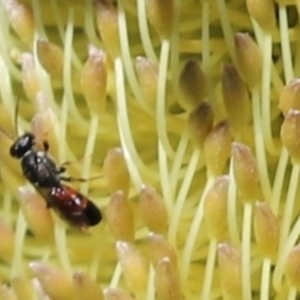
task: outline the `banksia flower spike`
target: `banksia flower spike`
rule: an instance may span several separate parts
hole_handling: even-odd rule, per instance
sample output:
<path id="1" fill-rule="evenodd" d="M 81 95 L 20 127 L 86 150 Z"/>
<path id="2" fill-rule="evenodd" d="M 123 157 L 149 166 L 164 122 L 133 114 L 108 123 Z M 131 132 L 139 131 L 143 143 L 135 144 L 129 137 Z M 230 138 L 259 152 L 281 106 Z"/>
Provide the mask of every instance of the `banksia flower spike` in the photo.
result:
<path id="1" fill-rule="evenodd" d="M 158 0 L 120 1 L 107 0 L 83 1 L 0 0 L 0 282 L 0 299 L 126 300 L 237 299 L 296 299 L 300 298 L 299 271 L 300 204 L 299 199 L 300 162 L 299 31 L 300 1 L 285 0 L 207 1 Z"/>

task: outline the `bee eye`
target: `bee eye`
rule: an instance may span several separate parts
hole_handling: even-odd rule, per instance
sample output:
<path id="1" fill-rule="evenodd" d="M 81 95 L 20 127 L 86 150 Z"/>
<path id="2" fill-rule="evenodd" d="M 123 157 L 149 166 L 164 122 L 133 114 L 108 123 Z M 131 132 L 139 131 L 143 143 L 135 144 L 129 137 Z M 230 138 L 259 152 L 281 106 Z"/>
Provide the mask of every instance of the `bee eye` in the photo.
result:
<path id="1" fill-rule="evenodd" d="M 16 146 L 17 145 L 13 144 L 10 149 L 10 155 L 13 157 L 18 157 L 17 154 Z"/>

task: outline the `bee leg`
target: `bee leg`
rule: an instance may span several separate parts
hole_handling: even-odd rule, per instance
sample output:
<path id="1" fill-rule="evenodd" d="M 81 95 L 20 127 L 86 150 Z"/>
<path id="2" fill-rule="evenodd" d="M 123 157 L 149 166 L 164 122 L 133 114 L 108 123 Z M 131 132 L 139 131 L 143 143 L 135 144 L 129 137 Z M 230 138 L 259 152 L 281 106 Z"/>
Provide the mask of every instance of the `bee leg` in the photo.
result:
<path id="1" fill-rule="evenodd" d="M 45 152 L 47 152 L 49 149 L 49 143 L 47 141 L 43 141 L 43 147 Z"/>
<path id="2" fill-rule="evenodd" d="M 85 182 L 95 180 L 100 178 L 104 176 L 102 175 L 97 176 L 91 177 L 87 179 L 86 178 L 82 178 L 66 177 L 62 176 L 59 178 L 63 181 L 70 182 Z"/>
<path id="3" fill-rule="evenodd" d="M 63 166 L 61 166 L 57 169 L 56 174 L 60 174 L 65 172 L 66 170 L 67 169 Z"/>
<path id="4" fill-rule="evenodd" d="M 89 180 L 82 178 L 66 177 L 62 176 L 59 178 L 63 181 L 70 182 L 85 182 Z"/>

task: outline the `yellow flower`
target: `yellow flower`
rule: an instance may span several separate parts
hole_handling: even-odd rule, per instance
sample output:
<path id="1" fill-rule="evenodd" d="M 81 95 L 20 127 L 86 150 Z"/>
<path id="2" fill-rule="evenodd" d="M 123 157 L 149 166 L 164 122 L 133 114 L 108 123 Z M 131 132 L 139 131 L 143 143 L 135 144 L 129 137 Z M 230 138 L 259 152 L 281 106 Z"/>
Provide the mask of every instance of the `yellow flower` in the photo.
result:
<path id="1" fill-rule="evenodd" d="M 298 24 L 300 1 L 220 0 L 141 0 L 49 1 L 1 0 L 0 5 L 0 219 L 0 299 L 166 299 L 296 299 L 300 285 L 300 255 L 298 239 L 300 233 L 299 176 L 300 142 L 299 44 Z M 43 142 L 48 141 L 50 154 L 75 182 L 65 184 L 86 196 L 102 211 L 104 218 L 100 223 L 89 228 L 74 228 L 55 211 L 47 208 L 45 200 L 39 195 L 22 174 L 20 162 L 11 156 L 9 150 L 14 140 L 27 131 L 35 133 L 37 149 L 43 150 Z"/>

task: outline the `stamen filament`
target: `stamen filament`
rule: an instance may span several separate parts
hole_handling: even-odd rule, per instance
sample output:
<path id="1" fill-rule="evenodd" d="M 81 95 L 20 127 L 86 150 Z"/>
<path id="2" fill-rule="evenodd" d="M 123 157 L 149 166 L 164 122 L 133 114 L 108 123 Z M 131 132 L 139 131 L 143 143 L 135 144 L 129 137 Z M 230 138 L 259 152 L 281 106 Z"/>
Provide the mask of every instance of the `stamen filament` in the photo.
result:
<path id="1" fill-rule="evenodd" d="M 271 209 L 273 210 L 276 215 L 279 213 L 279 206 L 283 188 L 284 178 L 286 175 L 288 160 L 289 158 L 287 150 L 283 147 L 279 157 L 279 161 L 277 165 L 273 187 L 270 204 Z"/>
<path id="2" fill-rule="evenodd" d="M 288 234 L 291 223 L 291 221 L 295 200 L 300 172 L 300 166 L 297 165 L 293 167 L 290 179 L 290 183 L 288 189 L 284 210 L 281 226 L 280 234 L 279 247 L 279 253 L 277 261 L 273 279 L 273 283 L 275 290 L 279 291 L 281 286 L 281 282 L 283 274 L 284 264 L 284 259 L 288 253 L 285 253 L 285 248 L 286 238 Z"/>
<path id="3" fill-rule="evenodd" d="M 179 191 L 177 197 L 175 201 L 175 205 L 173 211 L 169 229 L 169 238 L 172 244 L 175 244 L 178 225 L 180 221 L 180 217 L 182 213 L 183 207 L 185 202 L 195 173 L 200 156 L 200 151 L 196 150 L 194 150 L 187 168 L 186 175 L 184 178 Z"/>
<path id="4" fill-rule="evenodd" d="M 159 167 L 161 182 L 161 187 L 164 199 L 166 203 L 167 209 L 170 213 L 174 204 L 172 200 L 173 198 L 172 191 L 170 185 L 170 181 L 169 177 L 170 177 L 168 170 L 169 170 L 167 156 L 167 154 L 161 142 L 159 140 L 158 147 L 158 153 Z"/>
<path id="5" fill-rule="evenodd" d="M 235 46 L 234 37 L 230 23 L 227 9 L 226 4 L 224 0 L 217 0 L 217 4 L 219 12 L 219 15 L 223 32 L 226 44 L 231 58 L 235 65 L 237 65 L 237 60 L 235 50 Z"/>
<path id="6" fill-rule="evenodd" d="M 87 123 L 81 115 L 75 103 L 71 79 L 72 79 L 71 73 L 72 51 L 73 36 L 74 24 L 74 13 L 71 7 L 68 12 L 68 24 L 66 30 L 65 38 L 64 61 L 63 73 L 64 91 L 67 98 L 69 110 L 71 115 L 76 119 L 76 122 L 82 126 L 86 127 Z"/>
<path id="7" fill-rule="evenodd" d="M 150 36 L 149 31 L 147 20 L 146 9 L 146 4 L 147 6 L 146 0 L 139 0 L 141 1 L 137 1 L 138 21 L 138 25 L 139 23 L 141 41 L 143 45 L 143 48 L 147 57 L 155 64 L 157 64 L 158 59 L 154 49 L 152 41 Z"/>
<path id="8" fill-rule="evenodd" d="M 123 5 L 121 0 L 118 0 L 118 21 L 120 36 L 120 41 L 122 56 L 122 60 L 124 68 L 129 84 L 137 102 L 147 113 L 152 114 L 150 109 L 142 92 L 135 73 L 133 67 L 128 39 L 127 32 L 128 32 L 127 28 L 126 15 L 124 10 Z"/>
<path id="9" fill-rule="evenodd" d="M 235 179 L 233 173 L 233 160 L 231 159 L 229 170 L 229 177 L 230 177 L 228 190 L 228 194 L 227 213 L 228 211 L 227 217 L 229 233 L 231 240 L 234 245 L 239 245 L 240 243 L 240 239 L 239 228 L 237 220 L 237 189 Z"/>
<path id="10" fill-rule="evenodd" d="M 261 185 L 263 191 L 264 199 L 270 199 L 271 191 L 271 186 L 267 166 L 266 156 L 263 137 L 261 130 L 262 126 L 261 118 L 261 114 L 259 106 L 260 97 L 259 96 L 259 91 L 257 88 L 253 88 L 251 94 L 252 92 L 252 108 L 253 118 L 254 132 L 255 142 L 256 156 L 258 169 Z"/>
<path id="11" fill-rule="evenodd" d="M 84 20 L 85 24 L 84 27 L 88 38 L 91 43 L 98 48 L 103 48 L 103 44 L 99 39 L 97 36 L 96 31 L 94 24 L 93 5 L 94 5 L 92 1 L 86 0 L 85 0 L 84 11 L 84 15 L 85 15 Z"/>
<path id="12" fill-rule="evenodd" d="M 124 82 L 123 67 L 122 62 L 120 58 L 116 58 L 115 61 L 116 85 L 117 99 L 117 109 L 118 123 L 120 135 L 121 144 L 124 152 L 124 156 L 127 162 L 128 169 L 131 175 L 132 179 L 135 183 L 136 188 L 140 188 L 143 182 L 142 178 L 138 170 L 139 169 L 146 169 L 146 168 L 138 155 L 136 150 L 134 144 L 131 134 L 130 128 L 127 111 L 126 101 L 125 97 Z"/>
<path id="13" fill-rule="evenodd" d="M 173 158 L 175 153 L 169 141 L 166 128 L 166 109 L 165 107 L 167 102 L 166 95 L 167 72 L 170 49 L 170 42 L 167 40 L 163 40 L 162 43 L 160 56 L 158 74 L 157 87 L 156 110 L 156 121 L 157 127 L 158 137 L 164 148 L 169 158 Z"/>
<path id="14" fill-rule="evenodd" d="M 122 271 L 120 263 L 118 262 L 115 267 L 112 277 L 110 282 L 109 287 L 114 288 L 118 286 L 120 279 L 122 275 Z"/>
<path id="15" fill-rule="evenodd" d="M 68 275 L 71 276 L 72 272 L 71 264 L 69 258 L 68 251 L 68 247 L 66 237 L 66 230 L 65 226 L 58 222 L 55 222 L 54 229 L 55 240 L 57 252 L 59 259 L 60 262 L 63 268 Z"/>
<path id="16" fill-rule="evenodd" d="M 204 200 L 207 193 L 211 186 L 212 186 L 214 179 L 213 177 L 209 177 L 200 198 L 191 224 L 183 251 L 181 263 L 181 279 L 183 287 L 188 277 L 188 274 L 190 269 L 190 265 L 191 255 L 194 249 L 195 244 L 197 235 L 199 233 L 203 220 L 203 216 Z"/>
<path id="17" fill-rule="evenodd" d="M 91 117 L 90 126 L 89 132 L 87 140 L 86 145 L 84 156 L 84 161 L 81 175 L 82 177 L 83 178 L 88 179 L 90 176 L 91 165 L 92 161 L 92 157 L 94 152 L 97 136 L 97 130 L 99 126 L 99 117 L 97 114 L 93 113 Z M 81 191 L 83 194 L 87 194 L 89 182 L 88 181 L 81 183 Z"/>
<path id="18" fill-rule="evenodd" d="M 10 270 L 11 277 L 19 275 L 22 275 L 23 271 L 22 259 L 22 255 L 24 247 L 24 241 L 27 228 L 27 225 L 23 214 L 21 210 L 20 210 L 18 214 L 17 219 L 15 233 L 15 241 L 14 254 L 12 259 L 11 268 L 11 272 Z"/>
<path id="19" fill-rule="evenodd" d="M 279 153 L 279 149 L 275 145 L 272 137 L 271 128 L 271 105 L 270 92 L 271 72 L 272 60 L 271 62 L 272 54 L 272 36 L 267 34 L 263 37 L 263 45 L 262 47 L 264 50 L 262 54 L 263 58 L 262 75 L 261 91 L 262 95 L 261 97 L 262 105 L 261 109 L 262 113 L 262 128 L 264 133 L 264 137 L 267 151 L 271 154 L 277 156 Z"/>
<path id="20" fill-rule="evenodd" d="M 185 152 L 188 145 L 189 140 L 187 135 L 187 131 L 185 131 L 181 137 L 180 141 L 176 150 L 172 167 L 171 166 L 170 177 L 170 186 L 172 193 L 172 195 L 175 195 L 175 193 L 178 181 L 180 178 L 179 171 L 182 166 Z"/>
<path id="21" fill-rule="evenodd" d="M 250 300 L 252 299 L 251 290 L 251 270 L 250 266 L 251 252 L 250 254 L 251 248 L 250 249 L 251 241 L 251 230 L 252 208 L 252 204 L 247 202 L 244 206 L 243 227 L 242 233 L 241 258 L 242 261 L 241 266 L 242 285 L 242 289 L 243 299 L 246 300 Z"/>
<path id="22" fill-rule="evenodd" d="M 265 258 L 262 265 L 262 271 L 260 289 L 260 300 L 270 299 L 270 293 L 269 288 L 270 290 L 270 283 L 271 261 L 269 258 Z"/>
<path id="23" fill-rule="evenodd" d="M 282 54 L 283 68 L 286 82 L 288 82 L 292 79 L 294 78 L 293 66 L 292 59 L 291 55 L 292 55 L 290 46 L 289 35 L 287 34 L 288 30 L 287 15 L 286 6 L 279 5 L 279 20 L 280 38 L 281 42 Z"/>
<path id="24" fill-rule="evenodd" d="M 204 276 L 204 282 L 203 280 L 201 295 L 199 299 L 211 299 L 211 295 L 212 283 L 214 272 L 216 258 L 217 246 L 217 241 L 214 237 L 210 240 L 209 247 L 205 271 Z"/>
<path id="25" fill-rule="evenodd" d="M 210 8 L 209 1 L 205 0 L 206 1 L 202 1 L 202 39 L 201 37 L 202 43 L 202 67 L 204 71 L 207 75 L 209 78 L 210 70 L 210 29 L 209 24 Z"/>

